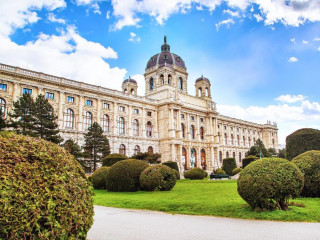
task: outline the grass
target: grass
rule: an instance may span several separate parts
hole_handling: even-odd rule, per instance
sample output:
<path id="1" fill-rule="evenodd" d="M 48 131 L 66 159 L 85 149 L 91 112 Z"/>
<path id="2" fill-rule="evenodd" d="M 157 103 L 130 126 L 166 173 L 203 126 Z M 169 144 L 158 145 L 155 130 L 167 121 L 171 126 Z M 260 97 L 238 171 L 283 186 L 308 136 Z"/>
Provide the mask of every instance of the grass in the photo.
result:
<path id="1" fill-rule="evenodd" d="M 264 212 L 252 211 L 249 206 L 237 193 L 237 182 L 234 180 L 210 181 L 206 180 L 179 180 L 176 185 L 171 191 L 165 192 L 156 191 L 154 192 L 147 192 L 141 191 L 130 193 L 126 192 L 122 193 L 109 192 L 105 190 L 93 190 L 95 194 L 94 201 L 96 205 L 112 207 L 136 209 L 143 209 L 183 214 L 216 216 L 249 219 L 287 221 L 320 222 L 320 198 L 298 198 L 291 201 L 295 202 L 289 207 L 289 211 L 270 211 Z"/>

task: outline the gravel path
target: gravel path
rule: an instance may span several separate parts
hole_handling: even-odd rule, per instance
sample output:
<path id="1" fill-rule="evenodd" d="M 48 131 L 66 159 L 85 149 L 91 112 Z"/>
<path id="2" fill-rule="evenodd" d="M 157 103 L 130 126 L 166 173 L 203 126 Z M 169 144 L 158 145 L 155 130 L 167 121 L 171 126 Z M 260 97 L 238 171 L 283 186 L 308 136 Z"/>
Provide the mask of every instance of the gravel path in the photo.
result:
<path id="1" fill-rule="evenodd" d="M 88 234 L 88 240 L 185 240 L 196 240 L 200 239 L 211 240 L 216 240 L 274 240 L 278 239 L 285 240 L 301 240 L 305 239 L 312 240 L 316 240 L 320 239 L 320 223 L 299 223 L 283 222 L 259 221 L 236 219 L 215 217 L 176 215 L 150 211 L 113 208 L 99 206 L 95 206 L 95 212 L 94 223 Z"/>

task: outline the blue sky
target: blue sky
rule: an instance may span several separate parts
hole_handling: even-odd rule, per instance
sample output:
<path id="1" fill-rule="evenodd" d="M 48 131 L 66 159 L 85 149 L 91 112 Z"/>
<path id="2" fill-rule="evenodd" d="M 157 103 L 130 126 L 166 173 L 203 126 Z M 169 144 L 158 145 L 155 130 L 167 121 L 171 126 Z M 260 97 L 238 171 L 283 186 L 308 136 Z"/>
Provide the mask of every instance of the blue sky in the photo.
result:
<path id="1" fill-rule="evenodd" d="M 189 75 L 188 84 L 188 92 L 194 95 L 194 81 L 203 74 L 211 80 L 213 100 L 217 103 L 218 110 L 221 114 L 265 124 L 266 120 L 277 121 L 279 129 L 279 140 L 282 145 L 287 135 L 302 127 L 320 128 L 320 97 L 318 93 L 320 86 L 320 2 L 316 0 L 149 0 L 15 0 L 10 1 L 0 0 L 0 62 L 120 90 L 122 81 L 130 76 L 138 80 L 140 96 L 144 94 L 144 84 L 143 75 L 146 64 L 150 57 L 158 52 L 166 34 L 172 51 L 181 56 L 185 61 Z"/>

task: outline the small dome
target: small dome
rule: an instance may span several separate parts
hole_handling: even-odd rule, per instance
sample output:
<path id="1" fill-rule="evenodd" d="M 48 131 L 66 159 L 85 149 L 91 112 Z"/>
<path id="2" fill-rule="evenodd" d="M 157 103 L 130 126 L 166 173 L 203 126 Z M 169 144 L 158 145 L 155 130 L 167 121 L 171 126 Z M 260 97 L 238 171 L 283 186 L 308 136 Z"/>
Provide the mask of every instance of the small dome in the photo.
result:
<path id="1" fill-rule="evenodd" d="M 123 84 L 129 82 L 136 84 L 137 84 L 137 81 L 133 79 L 129 76 L 129 78 L 123 81 Z"/>
<path id="2" fill-rule="evenodd" d="M 196 82 L 203 81 L 205 81 L 209 83 L 210 85 L 210 80 L 202 75 L 202 76 L 197 79 Z"/>

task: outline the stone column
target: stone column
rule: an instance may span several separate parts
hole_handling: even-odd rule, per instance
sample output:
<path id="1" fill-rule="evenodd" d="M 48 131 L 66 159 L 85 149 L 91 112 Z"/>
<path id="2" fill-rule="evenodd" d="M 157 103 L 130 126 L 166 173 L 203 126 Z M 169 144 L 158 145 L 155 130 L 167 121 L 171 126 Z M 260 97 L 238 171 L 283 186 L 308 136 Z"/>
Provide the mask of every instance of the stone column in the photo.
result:
<path id="1" fill-rule="evenodd" d="M 13 102 L 17 101 L 18 91 L 18 84 L 17 83 L 13 83 L 13 99 L 12 97 Z"/>

